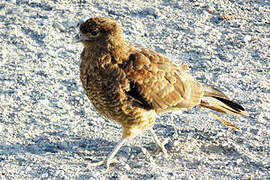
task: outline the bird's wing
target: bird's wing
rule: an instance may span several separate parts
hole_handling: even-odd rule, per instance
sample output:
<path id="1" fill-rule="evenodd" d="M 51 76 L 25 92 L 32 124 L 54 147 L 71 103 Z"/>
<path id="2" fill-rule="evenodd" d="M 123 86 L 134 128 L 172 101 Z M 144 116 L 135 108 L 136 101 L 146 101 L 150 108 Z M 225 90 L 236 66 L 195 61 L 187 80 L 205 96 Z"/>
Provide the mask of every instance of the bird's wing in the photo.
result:
<path id="1" fill-rule="evenodd" d="M 143 98 L 143 100 L 153 107 L 157 112 L 161 112 L 165 110 L 177 108 L 189 108 L 199 104 L 202 93 L 202 88 L 200 83 L 199 83 L 192 77 L 186 72 L 187 67 L 184 65 L 176 65 L 172 63 L 169 59 L 162 55 L 152 50 L 142 48 L 138 47 L 133 47 L 130 51 L 129 57 L 123 66 L 127 76 L 131 83 L 131 91 L 136 92 L 138 97 Z"/>

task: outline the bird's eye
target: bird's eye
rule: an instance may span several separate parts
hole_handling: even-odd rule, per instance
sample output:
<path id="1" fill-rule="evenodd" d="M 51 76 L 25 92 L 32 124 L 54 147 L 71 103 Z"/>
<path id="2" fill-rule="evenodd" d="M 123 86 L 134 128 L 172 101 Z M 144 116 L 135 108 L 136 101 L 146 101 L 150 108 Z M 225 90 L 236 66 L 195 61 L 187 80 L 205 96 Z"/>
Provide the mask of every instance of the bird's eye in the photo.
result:
<path id="1" fill-rule="evenodd" d="M 91 35 L 91 36 L 95 37 L 99 35 L 99 31 L 97 30 L 95 30 L 90 33 Z"/>

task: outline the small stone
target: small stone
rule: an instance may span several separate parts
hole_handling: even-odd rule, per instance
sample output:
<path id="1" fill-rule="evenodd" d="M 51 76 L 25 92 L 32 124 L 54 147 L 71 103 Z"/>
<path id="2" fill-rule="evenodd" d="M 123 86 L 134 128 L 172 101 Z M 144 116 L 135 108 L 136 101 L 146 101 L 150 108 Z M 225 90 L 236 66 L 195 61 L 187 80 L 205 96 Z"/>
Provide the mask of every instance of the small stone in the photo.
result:
<path id="1" fill-rule="evenodd" d="M 215 8 L 211 6 L 207 8 L 206 7 L 206 11 L 211 14 L 215 13 Z"/>
<path id="2" fill-rule="evenodd" d="M 149 15 L 153 15 L 155 18 L 159 16 L 160 14 L 158 10 L 154 8 L 146 8 L 145 7 L 144 12 Z"/>
<path id="3" fill-rule="evenodd" d="M 153 174 L 147 173 L 143 176 L 147 179 L 152 179 L 154 177 Z"/>
<path id="4" fill-rule="evenodd" d="M 120 179 L 121 180 L 129 180 L 129 177 L 126 175 L 122 175 Z"/>
<path id="5" fill-rule="evenodd" d="M 221 19 L 229 21 L 234 20 L 236 19 L 234 15 L 232 14 L 227 13 L 229 14 L 225 13 L 224 13 L 220 16 L 221 18 Z"/>
<path id="6" fill-rule="evenodd" d="M 175 147 L 179 147 L 180 143 L 177 139 L 176 141 L 173 142 L 173 146 Z"/>
<path id="7" fill-rule="evenodd" d="M 29 166 L 27 166 L 25 170 L 25 172 L 31 172 L 32 170 L 33 169 Z"/>
<path id="8" fill-rule="evenodd" d="M 244 38 L 244 41 L 247 45 L 252 39 L 252 37 L 250 35 L 246 35 Z"/>
<path id="9" fill-rule="evenodd" d="M 131 169 L 129 165 L 127 164 L 126 163 L 124 167 L 126 171 L 130 171 Z"/>
<path id="10" fill-rule="evenodd" d="M 45 173 L 41 175 L 41 178 L 46 178 L 47 179 L 49 175 L 48 173 Z"/>
<path id="11" fill-rule="evenodd" d="M 56 29 L 60 31 L 60 32 L 64 32 L 65 30 L 64 26 L 61 24 L 57 22 L 54 22 L 52 26 Z"/>
<path id="12" fill-rule="evenodd" d="M 239 166 L 243 161 L 242 159 L 237 159 L 236 162 Z"/>

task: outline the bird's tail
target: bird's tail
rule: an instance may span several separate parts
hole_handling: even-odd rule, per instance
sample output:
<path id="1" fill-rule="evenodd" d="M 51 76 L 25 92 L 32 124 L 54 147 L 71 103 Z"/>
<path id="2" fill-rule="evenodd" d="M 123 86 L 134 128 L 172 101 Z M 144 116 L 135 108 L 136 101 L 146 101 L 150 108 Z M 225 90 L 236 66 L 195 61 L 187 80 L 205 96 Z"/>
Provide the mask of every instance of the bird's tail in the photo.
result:
<path id="1" fill-rule="evenodd" d="M 232 101 L 223 93 L 217 89 L 211 86 L 207 85 L 203 85 L 203 96 L 201 100 L 200 106 L 208 108 L 218 112 L 235 115 L 237 116 L 240 115 L 248 115 L 248 114 L 242 106 Z"/>

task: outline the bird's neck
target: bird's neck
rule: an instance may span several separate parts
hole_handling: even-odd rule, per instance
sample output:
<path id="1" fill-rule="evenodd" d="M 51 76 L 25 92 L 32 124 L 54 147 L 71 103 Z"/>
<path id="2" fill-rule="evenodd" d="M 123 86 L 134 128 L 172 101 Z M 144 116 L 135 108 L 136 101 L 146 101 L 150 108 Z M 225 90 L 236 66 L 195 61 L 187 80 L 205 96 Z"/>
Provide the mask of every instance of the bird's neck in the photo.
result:
<path id="1" fill-rule="evenodd" d="M 127 54 L 128 48 L 127 49 L 127 44 L 124 40 L 124 39 L 119 40 L 119 39 L 116 41 L 111 42 L 113 43 L 108 44 L 108 52 L 109 52 L 111 56 L 113 56 L 115 61 L 117 62 L 115 63 L 122 63 L 123 61 L 124 60 L 128 58 L 124 56 L 128 55 Z"/>
<path id="2" fill-rule="evenodd" d="M 85 44 L 84 47 L 84 52 L 90 52 L 91 54 L 85 56 L 93 56 L 99 58 L 96 60 L 101 61 L 97 63 L 100 64 L 106 64 L 110 63 L 115 64 L 115 63 L 120 64 L 125 60 L 127 59 L 127 50 L 128 52 L 127 44 L 124 40 L 123 38 L 119 38 L 115 39 L 111 39 L 107 41 L 103 44 L 89 45 Z"/>

